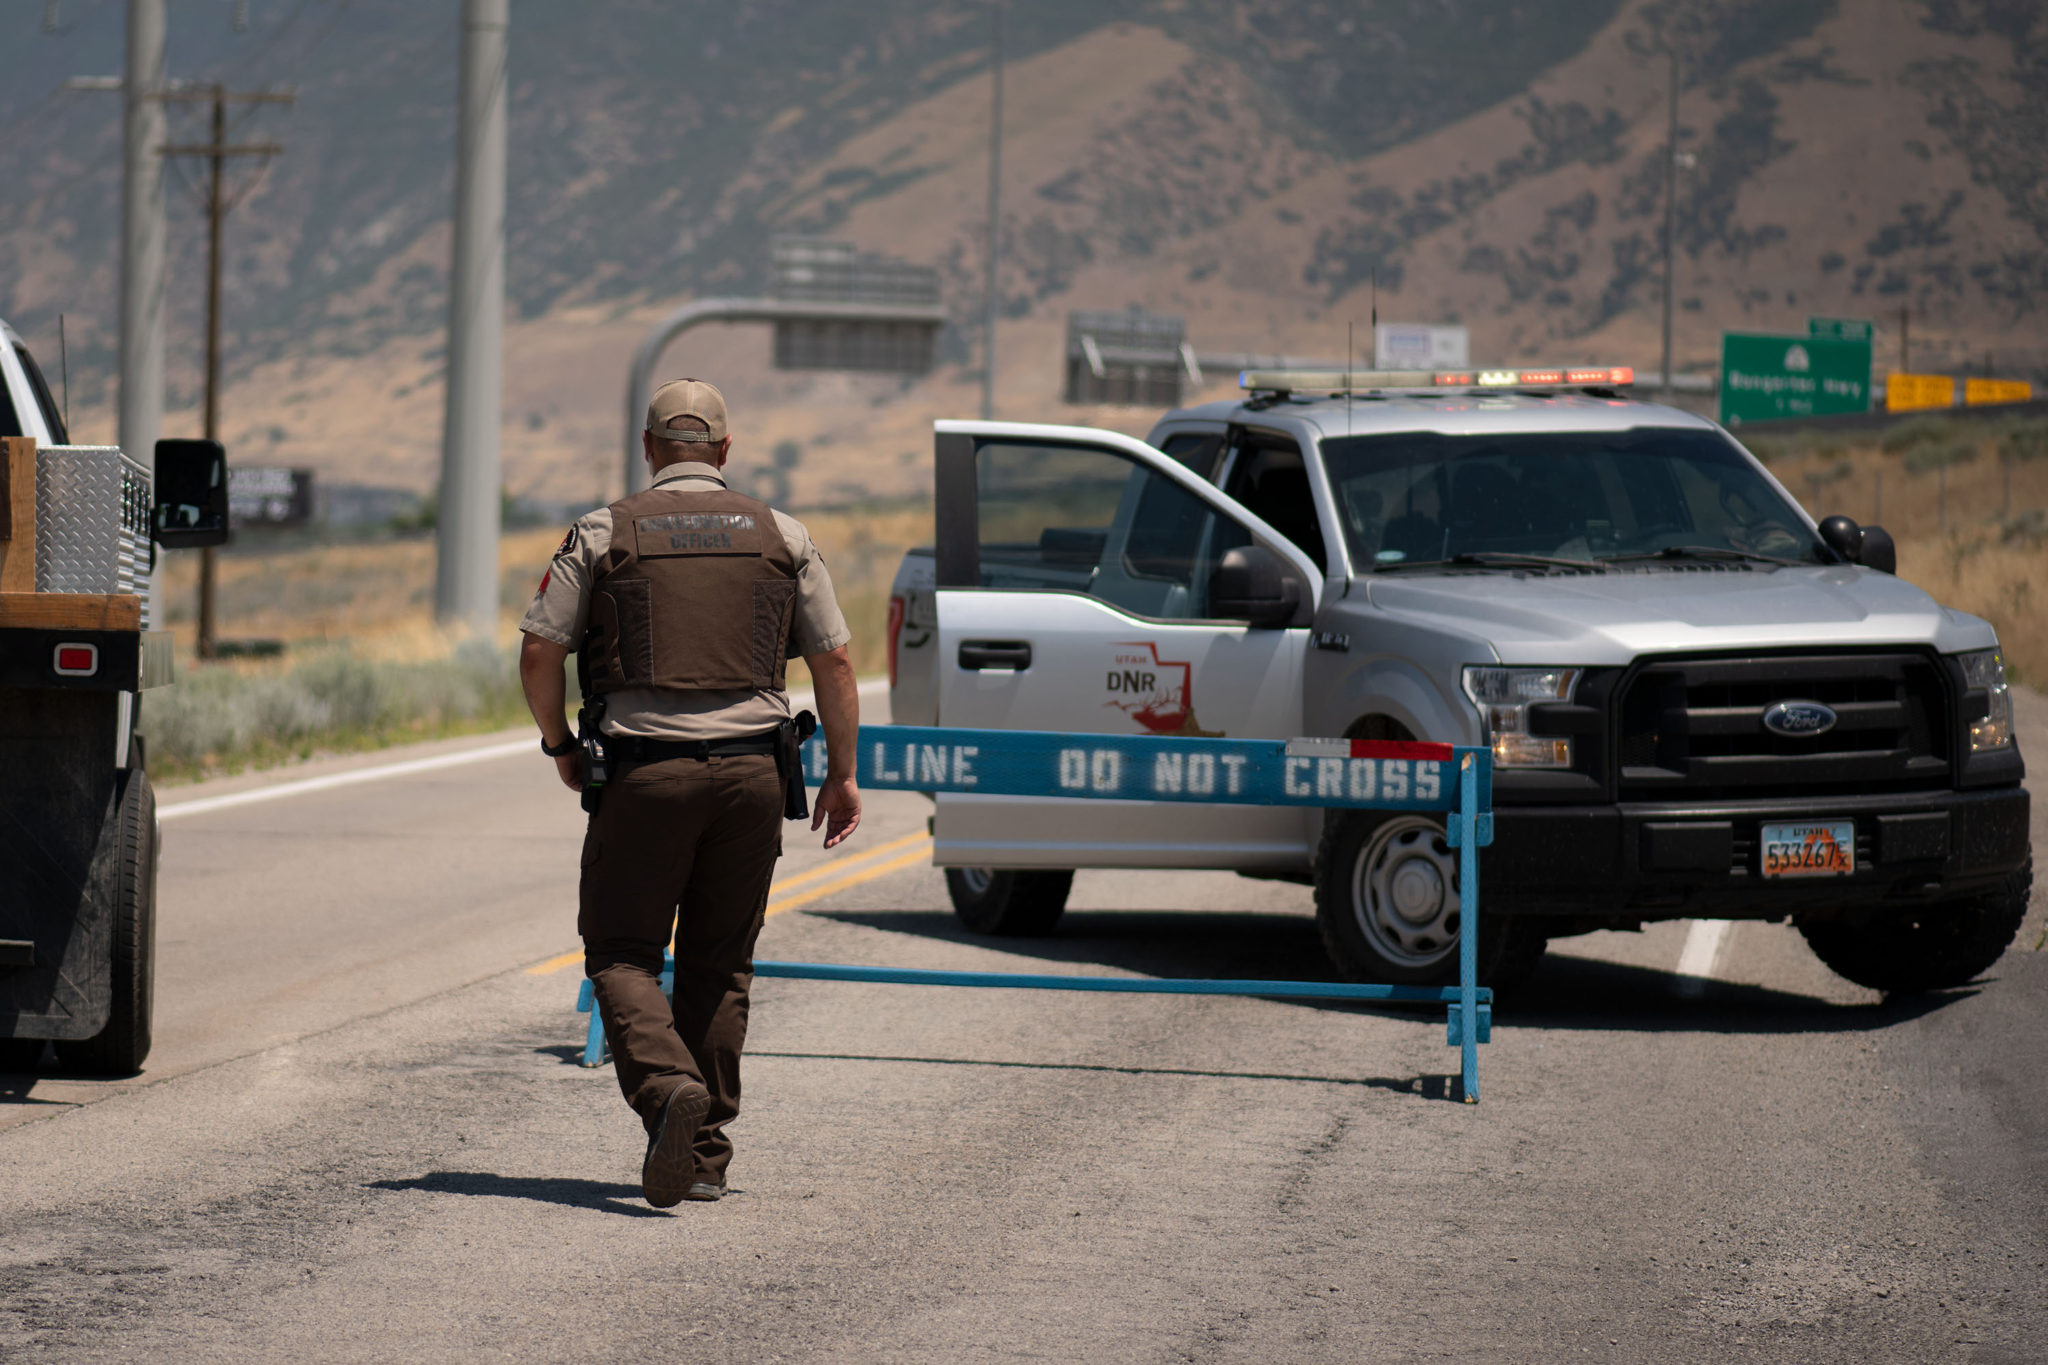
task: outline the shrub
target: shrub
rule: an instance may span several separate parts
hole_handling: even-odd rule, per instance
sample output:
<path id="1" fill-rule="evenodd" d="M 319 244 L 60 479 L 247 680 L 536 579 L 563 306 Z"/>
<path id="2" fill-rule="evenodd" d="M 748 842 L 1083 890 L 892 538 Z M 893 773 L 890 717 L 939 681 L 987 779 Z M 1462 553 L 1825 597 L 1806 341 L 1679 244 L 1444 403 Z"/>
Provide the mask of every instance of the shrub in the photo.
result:
<path id="1" fill-rule="evenodd" d="M 253 672 L 216 664 L 187 667 L 173 687 L 147 694 L 143 720 L 152 766 L 176 774 L 243 766 L 251 762 L 307 754 L 318 748 L 353 749 L 460 728 L 479 721 L 510 723 L 523 713 L 523 699 L 512 654 L 476 640 L 442 658 L 419 662 L 392 662 L 361 658 L 342 646 L 309 653 L 282 671 Z"/>
<path id="2" fill-rule="evenodd" d="M 1975 460 L 1981 451 L 1976 441 L 1967 439 L 1953 439 L 1944 442 L 1921 444 L 1910 449 L 1904 461 L 1906 470 L 1918 474 L 1942 470 Z"/>
<path id="3" fill-rule="evenodd" d="M 2000 441 L 1999 450 L 2000 458 L 2008 462 L 2022 462 L 2048 456 L 2048 422 L 2038 421 L 2013 425 L 2007 430 Z"/>
<path id="4" fill-rule="evenodd" d="M 1888 430 L 1880 442 L 1880 447 L 1886 454 L 1897 454 L 1948 441 L 1955 434 L 1955 423 L 1948 419 L 1939 417 L 1919 417 Z"/>

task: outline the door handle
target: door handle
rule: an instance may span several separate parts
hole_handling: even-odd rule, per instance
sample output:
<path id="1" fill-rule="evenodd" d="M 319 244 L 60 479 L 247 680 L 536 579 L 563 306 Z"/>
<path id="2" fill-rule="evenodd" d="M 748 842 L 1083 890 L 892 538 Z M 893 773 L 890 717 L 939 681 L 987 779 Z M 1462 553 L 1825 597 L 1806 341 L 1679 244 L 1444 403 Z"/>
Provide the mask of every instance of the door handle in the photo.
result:
<path id="1" fill-rule="evenodd" d="M 960 643 L 957 656 L 959 668 L 966 670 L 999 669 L 1021 671 L 1029 668 L 1032 661 L 1032 645 L 1027 641 L 995 640 L 967 640 Z"/>

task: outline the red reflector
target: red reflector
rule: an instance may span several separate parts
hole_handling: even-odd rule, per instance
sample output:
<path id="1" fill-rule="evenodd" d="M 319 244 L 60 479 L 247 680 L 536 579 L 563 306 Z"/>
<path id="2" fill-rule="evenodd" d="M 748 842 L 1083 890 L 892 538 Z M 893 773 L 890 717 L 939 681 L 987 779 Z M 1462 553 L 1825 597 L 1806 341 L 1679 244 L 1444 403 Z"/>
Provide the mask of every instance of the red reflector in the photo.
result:
<path id="1" fill-rule="evenodd" d="M 69 676 L 87 676 L 96 672 L 98 659 L 96 645 L 81 643 L 63 643 L 56 646 L 54 653 L 54 671 L 60 675 Z"/>
<path id="2" fill-rule="evenodd" d="M 1453 745 L 1446 743 L 1419 741 L 1378 741 L 1353 739 L 1350 743 L 1351 756 L 1355 758 L 1395 758 L 1448 761 L 1453 758 Z"/>
<path id="3" fill-rule="evenodd" d="M 906 599 L 900 595 L 892 595 L 888 602 L 886 627 L 888 675 L 889 686 L 893 689 L 897 680 L 899 639 L 906 617 Z"/>

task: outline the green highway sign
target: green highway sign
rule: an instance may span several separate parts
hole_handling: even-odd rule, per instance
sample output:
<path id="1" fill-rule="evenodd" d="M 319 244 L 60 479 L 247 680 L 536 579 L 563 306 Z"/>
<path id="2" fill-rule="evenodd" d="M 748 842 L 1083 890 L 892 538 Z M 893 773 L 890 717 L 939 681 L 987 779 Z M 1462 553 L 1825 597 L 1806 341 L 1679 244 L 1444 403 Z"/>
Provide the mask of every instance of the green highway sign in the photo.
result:
<path id="1" fill-rule="evenodd" d="M 1869 340 L 1848 340 L 1827 337 L 1724 333 L 1721 374 L 1719 420 L 1732 428 L 1750 422 L 1861 412 L 1869 410 L 1872 349 Z"/>
<path id="2" fill-rule="evenodd" d="M 1810 317 L 1808 323 L 1810 337 L 1870 342 L 1873 336 L 1873 324 L 1866 320 Z"/>

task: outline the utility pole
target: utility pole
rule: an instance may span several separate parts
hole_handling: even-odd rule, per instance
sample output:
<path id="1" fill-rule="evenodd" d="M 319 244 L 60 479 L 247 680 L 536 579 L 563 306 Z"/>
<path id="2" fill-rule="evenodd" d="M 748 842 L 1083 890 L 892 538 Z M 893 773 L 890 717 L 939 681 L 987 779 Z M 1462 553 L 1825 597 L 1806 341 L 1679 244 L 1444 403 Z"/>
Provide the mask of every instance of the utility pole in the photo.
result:
<path id="1" fill-rule="evenodd" d="M 996 376 L 996 330 L 999 307 L 998 272 L 1000 233 L 1000 191 L 1003 91 L 1003 48 L 1004 0 L 992 0 L 992 98 L 991 102 L 984 330 L 984 370 L 981 415 L 984 420 L 993 419 Z"/>
<path id="2" fill-rule="evenodd" d="M 1667 148 L 1667 183 L 1663 239 L 1664 259 L 1662 334 L 1662 390 L 1667 399 L 1672 391 L 1673 316 L 1675 261 L 1675 203 L 1678 168 L 1678 147 L 1679 59 L 1676 47 L 1669 49 L 1669 92 Z"/>
<path id="3" fill-rule="evenodd" d="M 166 323 L 164 314 L 166 241 L 163 164 L 157 150 L 166 137 L 166 113 L 159 97 L 164 88 L 165 0 L 129 0 L 123 97 L 124 113 L 118 443 L 131 457 L 148 463 L 161 430 L 165 389 Z M 151 575 L 150 619 L 160 625 L 164 617 L 160 575 Z"/>
<path id="4" fill-rule="evenodd" d="M 227 144 L 226 135 L 226 107 L 229 103 L 290 104 L 295 96 L 286 92 L 230 92 L 218 85 L 164 92 L 163 100 L 202 101 L 211 103 L 210 140 L 205 144 L 163 145 L 162 154 L 205 156 L 209 167 L 208 206 L 208 237 L 203 435 L 209 439 L 219 440 L 219 401 L 222 224 L 230 206 L 223 195 L 225 161 L 230 156 L 273 156 L 284 150 L 276 143 Z M 197 648 L 201 659 L 217 658 L 217 548 L 208 545 L 202 551 Z"/>
<path id="5" fill-rule="evenodd" d="M 500 444 L 505 211 L 508 0 L 463 0 L 459 112 L 443 454 L 437 518 L 436 616 L 444 623 L 465 625 L 472 633 L 489 635 L 496 627 L 498 605 L 497 550 L 500 527 Z"/>

